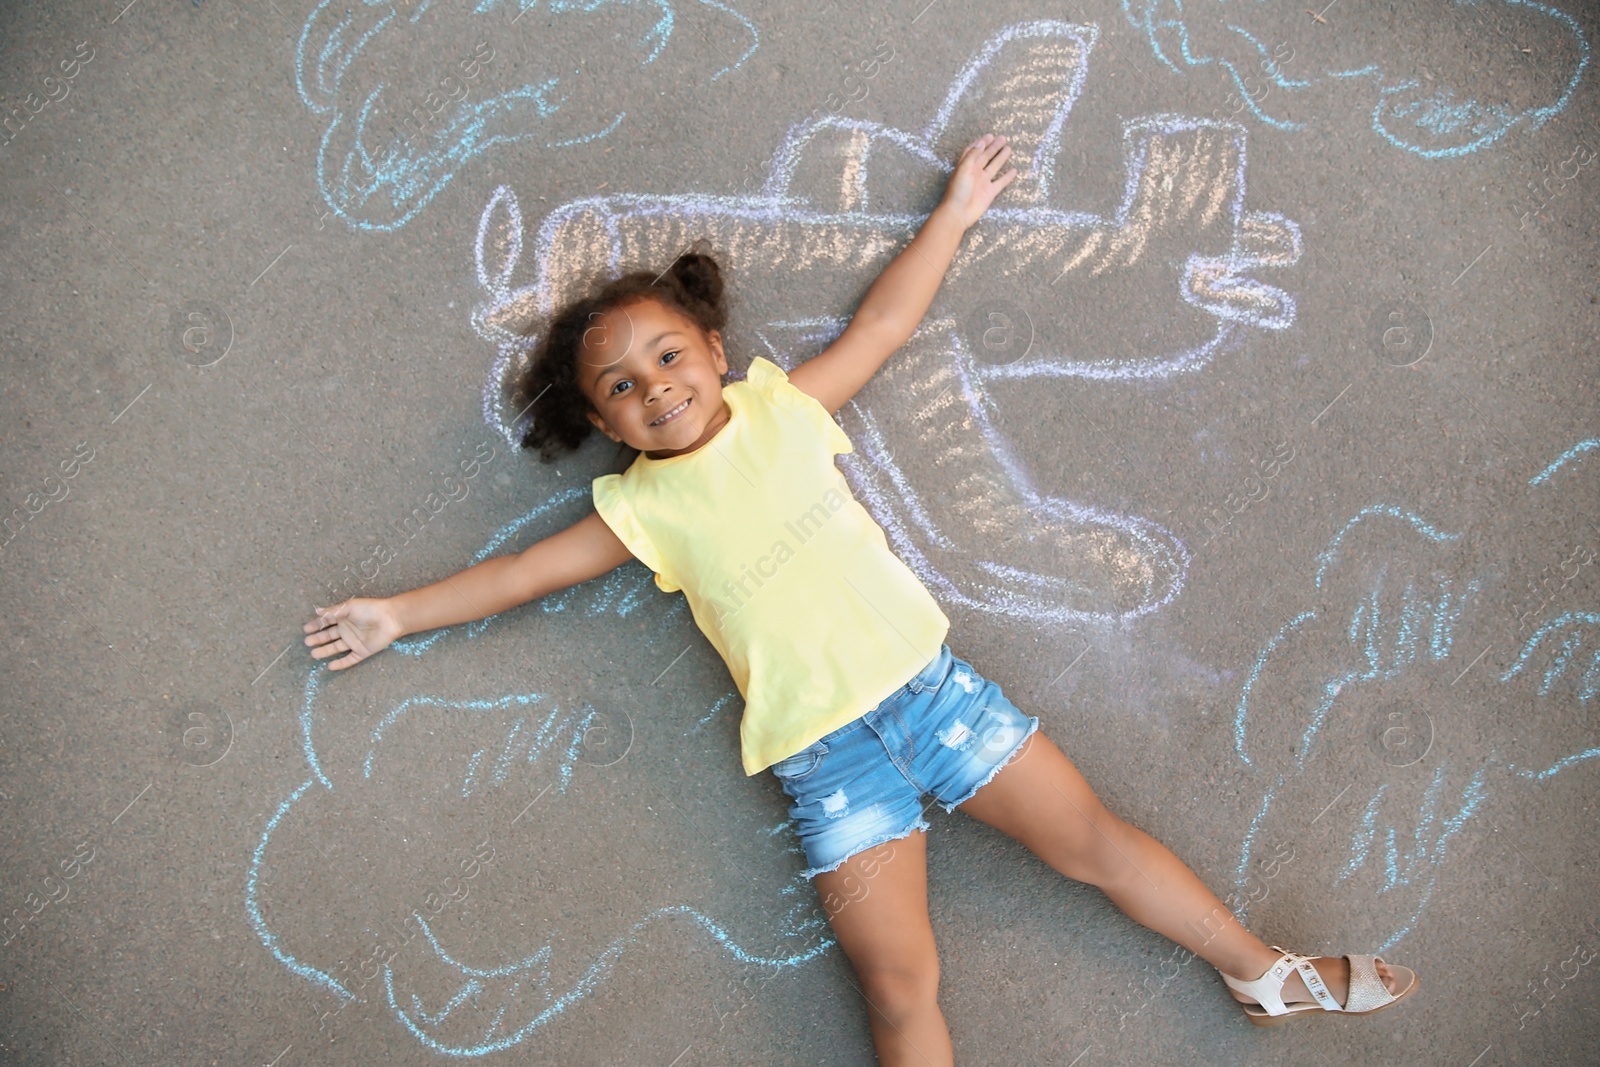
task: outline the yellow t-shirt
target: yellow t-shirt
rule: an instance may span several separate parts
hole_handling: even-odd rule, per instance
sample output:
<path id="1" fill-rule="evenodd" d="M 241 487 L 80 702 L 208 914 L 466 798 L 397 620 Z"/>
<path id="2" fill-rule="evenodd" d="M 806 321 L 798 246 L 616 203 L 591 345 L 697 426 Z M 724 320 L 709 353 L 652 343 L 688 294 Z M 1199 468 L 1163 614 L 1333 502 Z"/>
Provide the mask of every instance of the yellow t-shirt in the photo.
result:
<path id="1" fill-rule="evenodd" d="M 592 482 L 596 510 L 634 555 L 651 568 L 661 591 L 683 590 L 697 624 L 724 659 L 746 704 L 741 726 L 742 763 L 751 776 L 869 711 L 925 666 L 940 650 L 950 622 L 920 580 L 889 548 L 883 530 L 854 497 L 832 457 L 854 451 L 850 439 L 817 400 L 793 386 L 778 365 L 758 356 L 744 380 L 723 386 L 731 420 L 695 452 L 657 460 L 641 453 L 624 473 L 601 476 Z"/>

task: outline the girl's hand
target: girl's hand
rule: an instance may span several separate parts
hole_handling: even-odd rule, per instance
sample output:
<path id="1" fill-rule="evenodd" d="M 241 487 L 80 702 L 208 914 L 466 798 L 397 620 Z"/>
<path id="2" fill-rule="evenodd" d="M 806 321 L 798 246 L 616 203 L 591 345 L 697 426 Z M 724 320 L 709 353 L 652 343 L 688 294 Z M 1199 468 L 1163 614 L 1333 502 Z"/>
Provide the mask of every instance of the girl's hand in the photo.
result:
<path id="1" fill-rule="evenodd" d="M 331 608 L 315 608 L 318 620 L 304 624 L 305 644 L 313 647 L 312 655 L 318 659 L 325 659 L 342 652 L 349 654 L 327 665 L 334 671 L 350 667 L 389 646 L 392 641 L 404 634 L 403 626 L 395 616 L 388 600 L 356 597 Z"/>
<path id="2" fill-rule="evenodd" d="M 1006 137 L 987 133 L 964 149 L 951 176 L 941 206 L 952 210 L 965 227 L 970 227 L 980 218 L 1000 192 L 1016 178 L 1019 172 L 1012 168 L 1000 173 L 1012 153 Z"/>

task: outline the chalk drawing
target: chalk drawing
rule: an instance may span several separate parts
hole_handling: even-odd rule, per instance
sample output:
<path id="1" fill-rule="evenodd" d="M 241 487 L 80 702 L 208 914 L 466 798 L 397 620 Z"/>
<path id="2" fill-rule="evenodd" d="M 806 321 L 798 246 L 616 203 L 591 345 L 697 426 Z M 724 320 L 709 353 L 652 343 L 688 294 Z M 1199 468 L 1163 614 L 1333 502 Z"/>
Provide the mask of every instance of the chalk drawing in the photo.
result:
<path id="1" fill-rule="evenodd" d="M 513 442 L 520 438 L 506 394 L 537 340 L 524 332 L 576 295 L 591 274 L 658 268 L 698 237 L 711 237 L 754 336 L 750 348 L 788 370 L 823 347 L 845 326 L 841 318 L 799 315 L 780 304 L 799 282 L 850 286 L 838 299 L 856 297 L 916 233 L 963 143 L 989 129 L 1009 137 L 1020 178 L 969 233 L 917 335 L 842 412 L 843 424 L 860 451 L 840 461 L 845 474 L 910 566 L 947 603 L 1025 619 L 1062 623 L 1127 619 L 1157 610 L 1181 591 L 1190 551 L 1158 523 L 1040 494 L 999 428 L 994 385 L 1044 376 L 1134 382 L 1196 371 L 1255 330 L 1282 330 L 1295 320 L 1294 298 L 1255 276 L 1295 264 L 1301 253 L 1300 229 L 1283 215 L 1245 209 L 1245 130 L 1234 123 L 1158 114 L 1129 121 L 1124 130 L 1125 181 L 1119 204 L 1107 215 L 1061 206 L 1054 170 L 1072 107 L 1083 89 L 1097 27 L 1038 20 L 1006 27 L 985 43 L 959 72 L 927 125 L 917 133 L 831 115 L 800 122 L 776 151 L 760 195 L 625 194 L 585 197 L 552 209 L 533 236 L 531 283 L 514 282 L 523 257 L 524 225 L 516 194 L 497 187 L 482 215 L 474 256 L 485 299 L 473 308 L 472 325 L 498 351 L 483 397 L 486 421 Z M 979 315 L 988 290 L 1002 286 L 1039 324 L 1038 357 L 1001 365 L 984 361 L 963 338 L 962 314 Z M 940 491 L 915 487 L 893 457 L 902 451 L 930 458 L 943 473 Z M 1080 322 L 1055 322 L 1062 306 L 1097 310 L 1098 352 L 1082 352 Z M 1125 317 L 1103 311 L 1118 300 L 1138 312 Z M 1168 302 L 1150 323 L 1151 297 L 1164 294 Z M 999 548 L 1016 550 L 1012 561 L 989 559 Z M 1177 339 L 1152 351 L 1149 336 Z"/>
<path id="2" fill-rule="evenodd" d="M 1536 651 L 1550 647 L 1554 642 L 1546 643 L 1546 638 L 1564 637 L 1551 663 L 1541 678 L 1537 690 L 1539 695 L 1547 697 L 1562 678 L 1577 678 L 1577 696 L 1582 703 L 1591 700 L 1600 692 L 1600 630 L 1600 616 L 1593 612 L 1567 612 L 1542 626 L 1525 644 L 1518 658 L 1501 680 L 1508 681 L 1522 672 Z M 1580 653 L 1588 654 L 1587 664 Z"/>
<path id="3" fill-rule="evenodd" d="M 833 946 L 795 862 L 791 879 L 774 887 L 772 932 L 740 937 L 692 902 L 657 904 L 619 915 L 614 897 L 587 922 L 616 921 L 581 958 L 549 942 L 517 952 L 518 934 L 504 929 L 474 945 L 506 945 L 507 958 L 484 960 L 477 949 L 452 943 L 466 925 L 433 921 L 417 910 L 403 927 L 371 916 L 364 926 L 351 878 L 328 870 L 355 852 L 421 887 L 451 866 L 451 852 L 399 838 L 481 818 L 483 800 L 503 797 L 509 814 L 540 793 L 538 816 L 553 805 L 558 826 L 574 814 L 558 807 L 569 793 L 584 737 L 597 712 L 588 703 L 566 703 L 545 692 L 514 692 L 485 699 L 412 695 L 384 703 L 375 717 L 365 713 L 381 676 L 338 675 L 318 664 L 307 677 L 299 722 L 308 777 L 271 811 L 250 859 L 245 889 L 245 912 L 262 945 L 293 974 L 343 1004 L 367 1000 L 377 991 L 397 1022 L 430 1050 L 471 1057 L 516 1046 L 595 991 L 651 926 L 676 917 L 688 920 L 719 949 L 743 965 L 786 969 L 815 958 Z M 495 665 L 472 661 L 476 640 L 503 618 L 495 617 L 394 643 L 386 670 L 400 672 L 400 688 L 428 681 L 427 668 L 456 678 L 491 677 Z M 630 563 L 601 578 L 539 600 L 542 613 L 572 617 L 622 617 L 659 600 L 645 597 L 654 580 L 642 564 Z M 532 524 L 552 533 L 553 511 L 589 498 L 586 487 L 570 489 L 498 530 L 473 559 L 489 558 Z M 373 984 L 364 997 L 336 975 L 339 952 L 355 943 L 379 946 L 372 963 Z M 525 884 L 513 892 L 521 918 L 538 915 L 546 903 Z M 688 616 L 678 596 L 651 610 L 657 623 Z M 407 831 L 405 814 L 423 806 L 430 813 L 421 826 Z M 338 904 L 312 891 L 320 878 Z M 625 854 L 638 843 L 621 839 L 615 847 Z M 604 824 L 632 824 L 632 814 Z"/>
<path id="4" fill-rule="evenodd" d="M 485 0 L 473 7 L 422 0 L 414 6 L 373 0 L 352 4 L 321 0 L 307 17 L 295 49 L 296 85 L 304 106 L 328 121 L 318 149 L 317 184 L 328 206 L 353 229 L 388 232 L 404 226 L 433 200 L 469 161 L 500 144 L 526 143 L 553 150 L 605 137 L 621 123 L 627 112 L 573 116 L 569 100 L 580 73 L 563 49 L 552 46 L 528 56 L 544 28 L 533 14 L 521 27 L 513 22 L 541 8 L 551 15 L 590 15 L 603 6 L 653 8 L 656 21 L 635 45 L 644 52 L 634 60 L 642 67 L 654 62 L 672 38 L 679 16 L 671 0 L 549 0 L 545 3 Z M 408 140 L 403 134 L 407 110 L 433 93 L 431 84 L 418 89 L 388 81 L 394 72 L 427 72 L 433 61 L 420 58 L 432 49 L 416 47 L 415 38 L 486 41 L 491 59 L 497 46 L 514 56 L 528 82 L 481 100 L 442 101 L 424 131 Z M 712 81 L 739 67 L 757 49 L 758 33 L 749 19 L 716 0 L 696 0 L 693 5 L 719 13 L 715 36 L 725 52 L 742 53 L 708 75 Z M 591 16 L 594 27 L 584 61 L 595 61 L 597 52 L 623 43 L 606 18 Z M 439 19 L 455 18 L 461 32 L 446 33 Z M 437 64 L 454 77 L 452 52 Z M 643 92 L 642 81 L 633 77 L 622 83 Z M 501 55 L 499 68 L 512 64 L 512 55 Z M 486 85 L 497 71 L 492 60 Z M 423 21 L 434 7 L 442 13 Z"/>
<path id="5" fill-rule="evenodd" d="M 1394 47 L 1395 54 L 1378 62 L 1326 67 L 1317 77 L 1289 79 L 1272 59 L 1260 36 L 1235 23 L 1248 18 L 1251 5 L 1224 0 L 1121 0 L 1126 21 L 1144 34 L 1154 57 L 1179 76 L 1213 65 L 1224 71 L 1257 120 L 1283 130 L 1303 130 L 1306 125 L 1258 107 L 1244 80 L 1261 73 L 1287 96 L 1301 95 L 1331 102 L 1334 89 L 1343 84 L 1370 84 L 1375 93 L 1370 119 L 1372 131 L 1390 145 L 1429 159 L 1459 157 L 1493 144 L 1515 129 L 1537 129 L 1569 106 L 1589 60 L 1590 46 L 1577 20 L 1560 9 L 1530 0 L 1463 0 L 1434 4 L 1426 13 L 1405 9 L 1411 26 L 1426 34 L 1426 41 L 1390 40 L 1393 35 L 1377 31 L 1369 36 L 1375 47 Z M 1479 48 L 1516 61 L 1515 45 L 1537 44 L 1538 86 L 1526 85 L 1489 68 L 1479 57 Z M 1421 73 L 1417 53 L 1433 41 L 1447 42 L 1448 53 L 1424 56 L 1444 74 Z"/>
<path id="6" fill-rule="evenodd" d="M 1530 486 L 1539 486 L 1549 483 L 1554 475 L 1565 466 L 1581 459 L 1587 452 L 1600 447 L 1600 439 L 1590 438 L 1579 442 L 1564 452 L 1529 482 Z"/>
<path id="7" fill-rule="evenodd" d="M 1560 696 L 1570 686 L 1580 703 L 1587 704 L 1600 694 L 1600 613 L 1589 611 L 1567 611 L 1541 624 L 1524 644 L 1512 665 L 1500 678 L 1507 683 L 1526 674 L 1530 679 L 1536 675 L 1535 663 L 1549 659 L 1542 674 L 1538 674 L 1537 693 L 1540 697 Z M 1530 487 L 1548 490 L 1556 488 L 1555 476 L 1565 468 L 1570 468 L 1559 484 L 1569 492 L 1578 472 L 1591 472 L 1594 468 L 1587 464 L 1589 453 L 1600 446 L 1600 439 L 1590 438 L 1571 446 L 1529 481 Z M 1570 767 L 1600 757 L 1600 746 L 1591 746 L 1541 767 L 1511 767 L 1521 777 L 1543 781 Z M 1592 502 L 1595 496 L 1591 486 L 1583 500 Z"/>
<path id="8" fill-rule="evenodd" d="M 1287 819 L 1302 832 L 1321 806 L 1336 797 L 1340 787 L 1326 788 L 1334 776 L 1355 787 L 1341 808 L 1344 819 L 1356 803 L 1364 810 L 1349 845 L 1326 889 L 1347 886 L 1363 900 L 1350 906 L 1344 897 L 1318 907 L 1338 917 L 1342 932 L 1364 921 L 1385 952 L 1410 931 L 1432 895 L 1450 843 L 1487 797 L 1484 767 L 1463 769 L 1442 754 L 1403 775 L 1371 756 L 1363 737 L 1373 701 L 1387 699 L 1410 705 L 1423 680 L 1449 671 L 1462 612 L 1481 593 L 1483 581 L 1448 578 L 1435 551 L 1460 539 L 1406 509 L 1382 503 L 1364 508 L 1344 524 L 1319 555 L 1314 585 L 1320 593 L 1341 599 L 1353 593 L 1354 605 L 1303 610 L 1284 623 L 1260 651 L 1242 687 L 1235 714 L 1235 748 L 1240 761 L 1268 785 L 1245 835 L 1235 876 L 1242 887 L 1255 844 L 1269 825 L 1281 836 Z M 1302 674 L 1308 661 L 1324 672 L 1309 683 Z M 1278 671 L 1296 680 L 1277 684 L 1263 697 Z M 1278 800 L 1287 794 L 1294 812 L 1286 816 Z"/>
<path id="9" fill-rule="evenodd" d="M 724 694 L 715 701 L 709 711 L 690 728 L 689 735 L 696 732 L 714 719 L 726 707 L 738 708 L 742 711 L 741 703 L 737 698 L 737 691 Z"/>
<path id="10" fill-rule="evenodd" d="M 485 211 L 475 253 L 488 301 L 474 309 L 473 325 L 501 351 L 490 386 L 501 387 L 532 346 L 520 327 L 562 301 L 587 271 L 658 263 L 704 232 L 717 239 L 733 278 L 751 288 L 810 272 L 870 281 L 926 217 L 915 201 L 944 182 L 958 147 L 982 128 L 1007 133 L 1028 176 L 1012 183 L 1013 207 L 991 212 L 952 271 L 948 290 L 972 303 L 979 279 L 1032 271 L 1052 287 L 1043 302 L 1060 302 L 1064 278 L 1089 286 L 1120 279 L 1147 302 L 1149 277 L 1165 273 L 1178 347 L 1083 359 L 1058 336 L 1033 363 L 1001 367 L 979 361 L 964 342 L 955 306 L 931 315 L 877 390 L 894 403 L 853 402 L 848 416 L 863 458 L 845 470 L 905 556 L 946 600 L 1015 616 L 1056 621 L 1124 618 L 1156 610 L 1179 593 L 1189 557 L 1184 545 L 1156 523 L 1041 495 L 996 425 L 991 380 L 1059 375 L 1132 381 L 1197 370 L 1253 329 L 1282 329 L 1294 321 L 1293 297 L 1253 276 L 1299 259 L 1299 230 L 1288 218 L 1245 210 L 1243 127 L 1168 114 L 1128 123 L 1123 201 L 1107 216 L 1053 206 L 1053 168 L 1067 117 L 1083 85 L 1096 27 L 1037 21 L 1011 26 L 990 40 L 963 69 L 928 126 L 917 134 L 826 116 L 791 129 L 760 197 L 624 196 L 588 198 L 559 207 L 538 231 L 535 283 L 513 289 L 524 234 L 513 192 L 497 188 Z M 301 702 L 300 731 L 308 777 L 272 810 L 250 860 L 245 905 L 261 943 L 295 975 L 345 1003 L 363 999 L 336 972 L 327 901 L 278 896 L 272 871 L 298 865 L 303 878 L 330 880 L 354 814 L 423 803 L 446 814 L 540 781 L 555 805 L 568 795 L 582 738 L 596 709 L 535 691 L 466 698 L 414 686 L 363 715 L 330 713 L 336 691 L 358 705 L 360 676 L 337 680 L 314 667 Z M 411 916 L 421 938 L 381 965 L 384 1000 L 396 1020 L 430 1050 L 475 1056 L 514 1046 L 594 992 L 645 930 L 664 917 L 683 916 L 744 965 L 794 967 L 830 948 L 804 887 L 792 879 L 777 890 L 788 905 L 758 950 L 690 902 L 638 908 L 582 958 L 562 958 L 550 941 L 487 960 L 451 940 L 483 929 Z M 324 184 L 325 194 L 351 225 L 377 230 L 405 224 L 461 163 L 494 139 L 470 133 L 436 180 L 403 186 L 360 145 L 377 96 L 368 92 L 352 131 L 366 186 Z M 352 14 L 334 20 L 323 3 L 306 23 L 327 38 L 316 65 L 317 109 L 332 114 L 323 153 L 343 122 L 342 81 L 353 57 L 395 17 L 392 10 L 355 29 Z M 540 601 L 542 612 L 621 617 L 647 604 L 648 570 L 632 563 L 599 580 Z M 837 335 L 844 322 L 776 309 L 755 319 L 754 346 L 787 368 Z M 386 671 L 448 659 L 452 678 L 476 677 L 462 668 L 499 617 L 395 643 Z M 914 490 L 891 450 L 907 446 L 942 459 L 951 492 L 927 497 Z M 589 495 L 587 485 L 564 491 L 496 533 L 476 558 L 488 558 L 522 529 Z M 402 192 L 391 215 L 358 215 L 341 209 L 388 187 Z M 818 171 L 832 172 L 833 203 L 804 194 Z M 973 557 L 1011 547 L 1044 569 Z M 488 420 L 514 441 L 515 428 L 492 394 Z M 731 702 L 725 696 L 686 733 L 698 731 Z M 372 818 L 391 837 L 403 833 L 403 819 Z M 409 857 L 410 839 L 376 855 Z M 670 618 L 687 607 L 680 595 L 661 611 Z M 961 562 L 976 580 L 946 577 Z"/>
<path id="11" fill-rule="evenodd" d="M 1321 604 L 1293 615 L 1264 644 L 1242 685 L 1235 713 L 1234 745 L 1245 774 L 1263 785 L 1264 795 L 1244 834 L 1236 876 L 1242 886 L 1256 842 L 1305 832 L 1338 805 L 1330 826 L 1354 824 L 1345 854 L 1331 857 L 1324 890 L 1346 894 L 1317 902 L 1318 912 L 1336 916 L 1341 938 L 1364 922 L 1383 952 L 1414 929 L 1434 891 L 1452 839 L 1506 786 L 1539 783 L 1600 757 L 1592 732 L 1576 753 L 1569 746 L 1587 719 L 1561 714 L 1559 700 L 1586 704 L 1600 694 L 1600 613 L 1572 610 L 1543 622 L 1500 677 L 1470 672 L 1488 648 L 1461 650 L 1456 639 L 1465 612 L 1482 610 L 1487 578 L 1451 578 L 1443 554 L 1462 537 L 1394 504 L 1366 506 L 1341 527 L 1318 556 L 1314 582 Z M 1387 718 L 1413 714 L 1428 723 L 1426 745 L 1409 760 L 1388 763 L 1365 757 Z M 1558 471 L 1576 493 L 1570 468 L 1580 464 L 1597 442 L 1583 441 L 1569 449 L 1530 481 L 1530 506 L 1548 505 Z M 1531 680 L 1537 699 L 1514 696 L 1522 728 L 1472 716 L 1502 700 L 1494 687 Z M 1487 738 L 1488 756 L 1454 746 L 1444 738 Z M 1551 760 L 1529 750 L 1553 745 L 1571 754 Z M 1437 727 L 1419 707 L 1451 718 Z"/>

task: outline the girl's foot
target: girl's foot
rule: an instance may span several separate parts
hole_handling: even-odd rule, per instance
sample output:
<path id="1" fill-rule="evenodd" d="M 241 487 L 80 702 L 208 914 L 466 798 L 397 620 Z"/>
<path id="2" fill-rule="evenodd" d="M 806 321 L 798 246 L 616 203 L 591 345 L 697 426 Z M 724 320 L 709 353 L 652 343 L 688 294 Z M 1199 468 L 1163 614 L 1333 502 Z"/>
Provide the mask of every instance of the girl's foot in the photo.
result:
<path id="1" fill-rule="evenodd" d="M 1347 1002 L 1349 972 L 1349 963 L 1345 957 L 1310 957 L 1328 991 L 1341 1006 Z M 1292 970 L 1284 980 L 1281 995 L 1286 1006 L 1301 1003 L 1315 1003 L 1315 999 L 1305 985 L 1298 970 Z M 1391 996 L 1401 994 L 1404 989 L 1388 964 L 1380 960 L 1375 960 L 1375 970 Z M 1254 1005 L 1259 1003 L 1256 999 L 1230 987 L 1229 991 L 1235 999 L 1241 1003 Z"/>
<path id="2" fill-rule="evenodd" d="M 1391 966 L 1374 956 L 1316 957 L 1303 956 L 1272 946 L 1280 955 L 1258 978 L 1242 980 L 1223 973 L 1223 979 L 1254 1025 L 1275 1026 L 1307 1013 L 1368 1014 L 1387 1008 L 1414 992 L 1418 985 L 1416 974 L 1406 967 Z"/>

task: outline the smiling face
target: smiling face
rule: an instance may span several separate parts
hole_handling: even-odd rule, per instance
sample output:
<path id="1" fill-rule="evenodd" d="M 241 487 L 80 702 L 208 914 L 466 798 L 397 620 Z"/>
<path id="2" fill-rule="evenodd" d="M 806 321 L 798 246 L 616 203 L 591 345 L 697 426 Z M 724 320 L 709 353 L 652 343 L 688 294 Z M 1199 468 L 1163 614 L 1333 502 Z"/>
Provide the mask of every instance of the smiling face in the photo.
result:
<path id="1" fill-rule="evenodd" d="M 718 331 L 705 332 L 693 319 L 651 297 L 606 312 L 586 331 L 578 357 L 578 384 L 591 403 L 590 421 L 614 441 L 623 442 L 657 460 L 696 451 L 729 421 L 732 412 L 723 399 L 721 377 L 728 370 Z"/>

